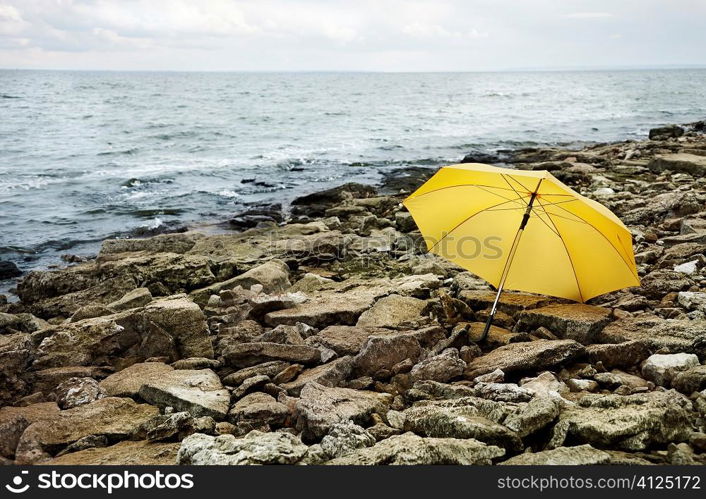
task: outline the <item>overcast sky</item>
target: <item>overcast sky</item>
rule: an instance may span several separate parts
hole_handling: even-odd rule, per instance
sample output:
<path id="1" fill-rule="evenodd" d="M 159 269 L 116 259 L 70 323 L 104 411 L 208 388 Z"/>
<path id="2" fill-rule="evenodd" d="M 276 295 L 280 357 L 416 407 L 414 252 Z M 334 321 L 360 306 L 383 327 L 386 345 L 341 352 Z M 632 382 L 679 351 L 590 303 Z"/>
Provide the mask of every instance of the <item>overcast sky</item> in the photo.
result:
<path id="1" fill-rule="evenodd" d="M 139 70 L 359 70 L 388 71 L 466 71 L 506 69 L 604 67 L 637 67 L 706 65 L 706 0 L 254 0 L 0 0 L 0 68 L 23 68 Z"/>

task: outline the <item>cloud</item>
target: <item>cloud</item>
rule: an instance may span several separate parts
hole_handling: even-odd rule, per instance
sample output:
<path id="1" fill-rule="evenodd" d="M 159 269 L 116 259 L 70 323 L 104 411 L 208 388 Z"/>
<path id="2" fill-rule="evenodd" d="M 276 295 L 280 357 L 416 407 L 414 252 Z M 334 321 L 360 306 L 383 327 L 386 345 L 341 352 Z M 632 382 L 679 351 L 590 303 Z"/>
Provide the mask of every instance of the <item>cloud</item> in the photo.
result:
<path id="1" fill-rule="evenodd" d="M 597 19 L 610 18 L 615 16 L 608 12 L 577 12 L 575 13 L 566 14 L 564 17 L 570 19 Z"/>
<path id="2" fill-rule="evenodd" d="M 656 64 L 673 62 L 674 54 L 694 64 L 705 64 L 706 35 L 700 22 L 706 15 L 706 2 L 695 0 L 641 0 L 637 10 L 633 2 L 591 0 L 591 10 L 585 10 L 586 0 L 423 0 L 9 0 L 0 0 L 0 67 L 101 69 L 252 70 L 487 70 L 508 68 L 586 65 Z"/>

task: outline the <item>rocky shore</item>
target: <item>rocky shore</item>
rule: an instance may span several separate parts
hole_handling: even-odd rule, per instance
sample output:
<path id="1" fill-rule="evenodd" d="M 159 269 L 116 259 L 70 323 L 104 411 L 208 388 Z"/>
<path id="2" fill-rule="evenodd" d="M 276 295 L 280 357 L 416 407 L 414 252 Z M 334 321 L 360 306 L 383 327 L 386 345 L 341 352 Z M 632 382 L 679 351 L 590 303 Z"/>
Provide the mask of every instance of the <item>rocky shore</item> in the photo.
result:
<path id="1" fill-rule="evenodd" d="M 379 187 L 351 184 L 296 199 L 287 215 L 277 206 L 256 207 L 233 218 L 232 232 L 213 236 L 194 232 L 105 241 L 97 258 L 59 270 L 31 272 L 18 283 L 19 303 L 0 303 L 0 464 L 42 464 L 706 464 L 706 138 L 703 123 L 652 130 L 649 140 L 591 146 L 578 151 L 550 148 L 518 150 L 501 159 L 515 168 L 549 170 L 564 183 L 611 208 L 631 228 L 642 286 L 603 295 L 586 304 L 521 293 L 505 293 L 487 342 L 476 343 L 495 294 L 483 280 L 423 250 L 421 236 L 399 202 L 434 172 L 426 168 L 391 171 Z"/>

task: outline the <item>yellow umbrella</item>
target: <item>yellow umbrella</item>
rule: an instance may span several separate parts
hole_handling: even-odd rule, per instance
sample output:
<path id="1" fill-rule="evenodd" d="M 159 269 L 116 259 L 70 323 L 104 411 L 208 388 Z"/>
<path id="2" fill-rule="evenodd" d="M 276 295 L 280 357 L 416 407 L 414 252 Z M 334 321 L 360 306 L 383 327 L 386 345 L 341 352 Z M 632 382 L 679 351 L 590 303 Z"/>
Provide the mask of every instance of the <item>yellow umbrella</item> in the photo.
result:
<path id="1" fill-rule="evenodd" d="M 580 302 L 614 290 L 640 284 L 635 264 L 630 232 L 612 212 L 600 204 L 577 193 L 546 171 L 524 171 L 479 164 L 458 164 L 444 167 L 404 201 L 425 239 L 428 250 L 441 256 L 480 276 L 498 289 L 482 338 L 487 336 L 503 288 L 566 298 Z"/>

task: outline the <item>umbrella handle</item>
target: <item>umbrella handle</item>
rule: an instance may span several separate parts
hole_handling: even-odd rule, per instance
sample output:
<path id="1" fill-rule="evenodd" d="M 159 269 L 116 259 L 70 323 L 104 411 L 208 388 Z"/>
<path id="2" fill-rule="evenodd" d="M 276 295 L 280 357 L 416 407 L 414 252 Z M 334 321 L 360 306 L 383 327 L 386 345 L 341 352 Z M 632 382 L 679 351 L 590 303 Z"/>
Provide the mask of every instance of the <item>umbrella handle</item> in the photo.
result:
<path id="1" fill-rule="evenodd" d="M 487 337 L 491 327 L 494 316 L 496 312 L 498 303 L 502 292 L 518 245 L 523 232 L 530 217 L 533 204 L 542 181 L 541 178 L 538 184 L 536 190 L 532 193 L 518 230 L 513 241 L 507 260 L 502 273 L 501 279 L 493 305 L 482 334 L 478 342 L 483 342 Z"/>

